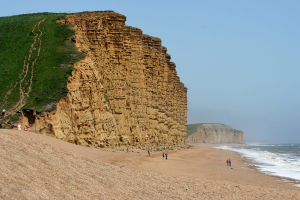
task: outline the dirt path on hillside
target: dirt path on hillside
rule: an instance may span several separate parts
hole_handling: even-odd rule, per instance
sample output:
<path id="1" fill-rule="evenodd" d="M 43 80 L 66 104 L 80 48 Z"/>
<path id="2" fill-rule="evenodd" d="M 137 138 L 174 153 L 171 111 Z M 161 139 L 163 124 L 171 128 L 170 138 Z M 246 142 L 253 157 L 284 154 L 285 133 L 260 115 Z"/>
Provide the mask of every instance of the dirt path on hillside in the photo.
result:
<path id="1" fill-rule="evenodd" d="M 4 102 L 1 107 L 5 106 L 6 102 L 7 104 L 8 97 L 18 84 L 19 85 L 20 97 L 18 102 L 13 106 L 6 111 L 6 115 L 12 114 L 20 110 L 26 103 L 26 98 L 28 98 L 30 91 L 31 93 L 32 86 L 33 74 L 34 70 L 34 66 L 40 54 L 41 47 L 42 41 L 42 36 L 45 34 L 44 27 L 41 28 L 40 26 L 46 19 L 46 18 L 36 23 L 32 31 L 33 34 L 36 28 L 37 28 L 39 32 L 35 34 L 34 40 L 30 47 L 28 55 L 24 59 L 22 72 L 20 73 L 19 78 L 20 81 L 16 81 L 15 85 L 7 92 L 3 100 Z M 37 54 L 34 60 L 30 63 L 33 51 L 35 51 L 38 46 L 37 53 Z M 29 76 L 29 82 L 28 84 L 24 83 L 24 81 L 27 76 Z"/>

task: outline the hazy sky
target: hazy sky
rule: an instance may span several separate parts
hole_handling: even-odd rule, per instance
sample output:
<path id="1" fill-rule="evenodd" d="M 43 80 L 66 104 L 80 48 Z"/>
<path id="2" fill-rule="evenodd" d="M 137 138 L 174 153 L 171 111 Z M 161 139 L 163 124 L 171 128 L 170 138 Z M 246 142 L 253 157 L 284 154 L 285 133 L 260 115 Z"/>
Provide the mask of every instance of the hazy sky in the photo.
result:
<path id="1" fill-rule="evenodd" d="M 167 47 L 172 61 L 176 63 L 178 76 L 188 89 L 188 124 L 209 122 L 226 124 L 243 131 L 246 140 L 266 142 L 300 143 L 300 53 L 300 0 L 238 0 L 234 1 L 214 0 L 188 0 L 184 1 L 174 0 L 153 0 L 149 1 L 135 0 L 121 0 L 117 1 L 99 0 L 53 0 L 49 1 L 33 0 L 10 0 L 1 3 L 0 16 L 7 16 L 30 13 L 45 12 L 74 12 L 112 10 L 127 16 L 126 24 L 142 29 L 145 34 L 161 38 L 163 46 Z"/>

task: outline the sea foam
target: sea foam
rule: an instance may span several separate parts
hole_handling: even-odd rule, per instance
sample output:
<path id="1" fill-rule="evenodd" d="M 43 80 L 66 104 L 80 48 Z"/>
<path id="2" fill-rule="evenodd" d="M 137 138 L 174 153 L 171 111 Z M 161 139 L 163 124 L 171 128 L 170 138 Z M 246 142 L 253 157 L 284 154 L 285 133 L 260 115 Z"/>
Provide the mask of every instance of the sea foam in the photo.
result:
<path id="1" fill-rule="evenodd" d="M 300 181 L 300 144 L 256 144 L 249 146 L 221 146 L 215 148 L 221 148 L 225 150 L 229 150 L 233 151 L 238 152 L 241 156 L 251 160 L 256 167 L 261 171 L 269 175 L 273 175 L 292 179 Z M 294 185 L 299 187 L 299 184 Z"/>

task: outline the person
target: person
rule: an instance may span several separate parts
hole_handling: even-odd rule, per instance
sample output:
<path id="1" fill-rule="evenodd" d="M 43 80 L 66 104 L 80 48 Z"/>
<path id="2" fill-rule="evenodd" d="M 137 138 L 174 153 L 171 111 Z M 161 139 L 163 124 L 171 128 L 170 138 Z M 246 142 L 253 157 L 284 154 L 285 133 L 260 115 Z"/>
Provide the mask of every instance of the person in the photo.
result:
<path id="1" fill-rule="evenodd" d="M 165 155 L 164 151 L 162 156 L 163 158 L 164 160 Z"/>
<path id="2" fill-rule="evenodd" d="M 2 128 L 2 123 L 0 123 L 0 128 Z"/>
<path id="3" fill-rule="evenodd" d="M 168 152 L 166 152 L 165 157 L 166 155 L 166 159 L 167 161 Z"/>
<path id="4" fill-rule="evenodd" d="M 231 159 L 229 157 L 229 166 L 231 166 Z"/>
<path id="5" fill-rule="evenodd" d="M 227 166 L 229 166 L 229 159 L 226 160 Z"/>
<path id="6" fill-rule="evenodd" d="M 150 156 L 150 150 L 148 150 L 148 156 Z"/>
<path id="7" fill-rule="evenodd" d="M 4 108 L 2 111 L 2 118 L 4 118 L 6 110 Z"/>

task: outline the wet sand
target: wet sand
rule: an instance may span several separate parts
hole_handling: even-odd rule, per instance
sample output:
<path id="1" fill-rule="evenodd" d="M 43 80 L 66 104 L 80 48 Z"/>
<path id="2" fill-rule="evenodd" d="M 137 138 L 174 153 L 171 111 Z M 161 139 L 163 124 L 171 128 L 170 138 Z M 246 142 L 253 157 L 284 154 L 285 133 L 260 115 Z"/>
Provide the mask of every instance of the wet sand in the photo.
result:
<path id="1" fill-rule="evenodd" d="M 300 188 L 284 182 L 278 177 L 265 175 L 246 163 L 237 153 L 229 151 L 212 148 L 208 145 L 196 146 L 191 149 L 180 149 L 168 151 L 168 160 L 163 159 L 161 151 L 152 153 L 148 156 L 147 151 L 129 148 L 129 152 L 110 149 L 96 149 L 84 147 L 68 143 L 51 137 L 29 132 L 13 130 L 6 130 L 0 129 L 0 160 L 1 164 L 0 181 L 0 199 L 18 199 L 22 198 L 35 199 L 165 199 L 294 199 L 300 199 Z M 226 166 L 226 158 L 232 158 L 232 167 Z"/>

